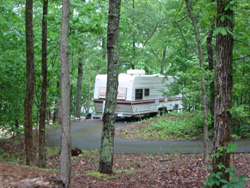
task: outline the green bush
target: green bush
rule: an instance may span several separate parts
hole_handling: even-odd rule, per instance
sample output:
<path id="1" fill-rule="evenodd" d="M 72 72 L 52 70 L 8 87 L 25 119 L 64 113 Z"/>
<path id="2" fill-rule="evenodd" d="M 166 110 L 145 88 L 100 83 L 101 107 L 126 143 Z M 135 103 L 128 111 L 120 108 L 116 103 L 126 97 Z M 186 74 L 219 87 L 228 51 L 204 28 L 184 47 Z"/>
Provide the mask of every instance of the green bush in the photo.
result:
<path id="1" fill-rule="evenodd" d="M 158 131 L 159 136 L 162 137 L 168 137 L 168 135 L 170 135 L 178 137 L 181 139 L 195 139 L 196 137 L 197 136 L 202 134 L 203 126 L 203 115 L 201 111 L 197 111 L 195 112 L 174 113 L 172 113 L 167 115 L 167 118 L 158 119 L 157 122 L 152 124 L 146 128 L 147 131 L 151 131 L 154 130 Z"/>
<path id="2" fill-rule="evenodd" d="M 233 165 L 229 168 L 227 168 L 223 165 L 221 164 L 217 165 L 217 167 L 222 170 L 221 171 L 216 173 L 214 172 L 209 175 L 207 180 L 204 181 L 205 188 L 215 187 L 230 188 L 243 188 L 243 184 L 247 185 L 250 183 L 246 180 L 246 176 L 244 175 L 238 175 L 234 172 L 238 169 Z M 212 155 L 213 157 L 217 157 L 218 158 L 223 155 L 223 153 L 224 149 L 227 153 L 235 152 L 236 150 L 237 144 L 230 144 L 226 147 L 220 147 L 218 148 L 218 152 Z M 229 181 L 224 179 L 222 179 L 223 172 L 222 171 L 224 171 L 224 172 L 229 174 L 231 178 L 230 179 Z M 209 166 L 207 170 L 213 171 L 212 170 L 212 166 Z"/>

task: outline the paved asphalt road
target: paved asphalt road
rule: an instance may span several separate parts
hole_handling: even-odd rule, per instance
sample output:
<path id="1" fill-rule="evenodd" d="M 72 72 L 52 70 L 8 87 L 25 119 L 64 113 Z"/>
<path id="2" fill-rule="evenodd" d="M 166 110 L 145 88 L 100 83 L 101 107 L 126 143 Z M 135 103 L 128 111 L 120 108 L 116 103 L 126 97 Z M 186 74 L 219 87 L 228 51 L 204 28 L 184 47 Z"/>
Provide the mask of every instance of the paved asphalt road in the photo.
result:
<path id="1" fill-rule="evenodd" d="M 114 149 L 115 153 L 203 153 L 203 143 L 200 141 L 151 141 L 131 140 L 127 140 L 115 138 L 115 144 Z M 100 143 L 102 127 L 102 121 L 98 120 L 84 120 L 86 121 L 76 122 L 72 123 L 72 129 L 71 127 L 72 137 L 72 147 L 86 148 L 90 150 L 100 149 Z M 60 142 L 60 136 L 61 128 L 56 128 L 52 130 L 47 134 L 47 141 L 50 146 L 59 146 Z M 250 140 L 246 141 L 237 141 L 238 146 L 237 147 L 237 152 L 243 152 L 250 153 Z M 116 127 L 127 126 L 129 123 L 120 122 L 116 122 Z M 210 152 L 212 147 L 212 142 L 210 142 Z"/>

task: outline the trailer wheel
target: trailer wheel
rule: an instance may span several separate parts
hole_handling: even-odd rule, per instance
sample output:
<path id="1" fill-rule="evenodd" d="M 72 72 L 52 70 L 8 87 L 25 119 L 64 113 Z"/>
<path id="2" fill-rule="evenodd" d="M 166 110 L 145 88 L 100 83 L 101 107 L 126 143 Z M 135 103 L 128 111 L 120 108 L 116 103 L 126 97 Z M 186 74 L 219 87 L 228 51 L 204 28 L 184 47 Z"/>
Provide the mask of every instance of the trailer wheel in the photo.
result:
<path id="1" fill-rule="evenodd" d="M 163 110 L 164 109 L 160 108 L 159 107 L 157 115 L 160 116 L 164 115 L 163 114 L 162 110 L 163 112 Z"/>
<path id="2" fill-rule="evenodd" d="M 163 113 L 165 114 L 169 112 L 168 111 L 166 107 L 163 109 Z"/>
<path id="3" fill-rule="evenodd" d="M 158 111 L 157 115 L 160 116 L 161 116 L 166 113 L 167 113 L 167 108 L 159 108 Z"/>

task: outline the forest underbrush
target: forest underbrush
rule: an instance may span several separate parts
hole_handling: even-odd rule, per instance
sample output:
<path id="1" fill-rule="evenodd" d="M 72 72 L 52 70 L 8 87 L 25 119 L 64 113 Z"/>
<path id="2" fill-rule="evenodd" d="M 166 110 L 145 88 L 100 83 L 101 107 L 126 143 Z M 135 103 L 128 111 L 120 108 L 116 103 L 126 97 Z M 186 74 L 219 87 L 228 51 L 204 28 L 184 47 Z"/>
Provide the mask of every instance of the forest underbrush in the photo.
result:
<path id="1" fill-rule="evenodd" d="M 164 116 L 147 118 L 127 126 L 121 127 L 116 130 L 116 136 L 123 139 L 134 140 L 149 140 L 172 141 L 197 140 L 203 140 L 203 116 L 202 111 L 196 111 L 194 112 L 185 112 L 181 113 L 173 112 L 162 115 Z M 250 139 L 250 128 L 249 124 L 239 124 L 240 121 L 236 121 L 232 126 L 232 136 L 234 140 Z M 209 122 L 209 131 L 208 136 L 212 141 L 213 133 L 212 122 Z"/>
<path id="2" fill-rule="evenodd" d="M 203 163 L 203 156 L 200 154 L 183 154 L 179 153 L 163 154 L 114 154 L 113 174 L 109 175 L 105 175 L 98 173 L 99 160 L 100 156 L 98 150 L 90 151 L 81 147 L 82 153 L 78 156 L 72 158 L 72 166 L 71 187 L 110 187 L 139 187 L 192 187 L 204 187 L 204 182 L 212 172 L 208 170 L 211 163 Z M 60 174 L 60 147 L 51 148 L 46 146 L 46 165 L 46 169 L 39 169 L 35 167 L 29 167 L 25 166 L 24 136 L 20 134 L 17 136 L 0 140 L 0 187 L 19 187 L 23 186 L 44 187 L 61 187 Z M 170 140 L 198 140 L 202 138 L 202 119 L 201 114 L 197 113 L 189 113 L 177 114 L 175 113 L 167 114 L 161 117 L 155 117 L 136 122 L 131 125 L 120 128 L 116 130 L 116 136 L 127 139 Z M 245 180 L 250 181 L 250 154 L 231 154 L 231 164 L 237 168 L 234 174 L 241 175 L 246 175 Z M 242 139 L 247 138 L 238 134 L 238 138 Z M 250 185 L 244 185 L 244 187 L 250 187 Z M 36 134 L 34 133 L 34 139 Z"/>
<path id="3" fill-rule="evenodd" d="M 210 171 L 206 169 L 212 164 L 208 163 L 204 163 L 201 154 L 184 155 L 180 153 L 164 154 L 115 154 L 113 167 L 114 171 L 112 175 L 104 175 L 97 172 L 99 163 L 99 154 L 98 150 L 90 151 L 81 147 L 82 153 L 78 156 L 72 158 L 72 164 L 71 187 L 75 188 L 82 187 L 86 188 L 90 187 L 95 188 L 121 187 L 125 188 L 130 187 L 182 187 L 186 188 L 204 187 L 204 182 L 207 178 Z M 35 167 L 29 167 L 25 166 L 24 145 L 23 137 L 16 137 L 15 142 L 16 146 L 10 146 L 13 144 L 13 140 L 1 140 L 0 149 L 0 187 L 46 187 L 61 187 L 60 174 L 60 156 L 59 152 L 60 148 L 51 148 L 47 147 L 47 152 L 46 169 L 39 169 Z M 249 162 L 250 158 L 250 154 L 231 154 L 231 163 L 239 170 L 234 171 L 237 175 L 244 174 L 246 175 L 246 180 L 250 181 L 250 175 L 249 170 L 250 166 Z M 248 184 L 244 187 L 250 187 Z"/>

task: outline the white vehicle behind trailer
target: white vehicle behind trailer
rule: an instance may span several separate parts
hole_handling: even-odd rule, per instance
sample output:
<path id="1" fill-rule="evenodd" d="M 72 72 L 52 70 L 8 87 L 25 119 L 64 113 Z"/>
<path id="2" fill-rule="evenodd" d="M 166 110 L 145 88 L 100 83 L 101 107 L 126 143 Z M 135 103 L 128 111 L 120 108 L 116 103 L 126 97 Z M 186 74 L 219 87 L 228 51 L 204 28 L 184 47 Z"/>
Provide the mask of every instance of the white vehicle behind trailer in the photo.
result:
<path id="1" fill-rule="evenodd" d="M 165 98 L 160 90 L 168 90 L 164 85 L 173 82 L 173 78 L 170 76 L 163 81 L 165 77 L 159 74 L 151 75 L 145 75 L 145 70 L 128 70 L 126 74 L 119 74 L 118 83 L 119 81 L 118 88 L 117 102 L 116 109 L 116 113 L 118 117 L 123 117 L 144 116 L 161 112 L 168 111 L 182 107 L 181 94 L 170 98 Z M 97 113 L 103 113 L 104 111 L 106 94 L 106 90 L 107 75 L 96 75 L 94 94 L 94 99 L 95 109 Z"/>

